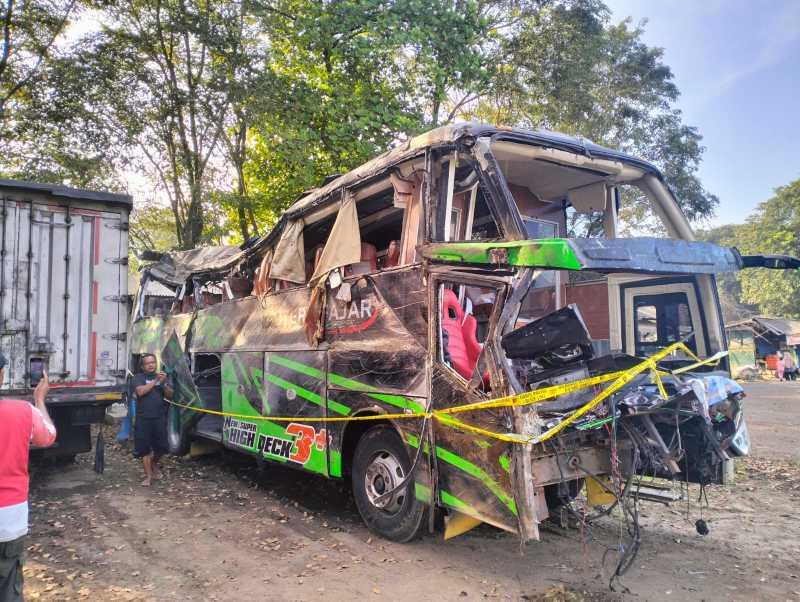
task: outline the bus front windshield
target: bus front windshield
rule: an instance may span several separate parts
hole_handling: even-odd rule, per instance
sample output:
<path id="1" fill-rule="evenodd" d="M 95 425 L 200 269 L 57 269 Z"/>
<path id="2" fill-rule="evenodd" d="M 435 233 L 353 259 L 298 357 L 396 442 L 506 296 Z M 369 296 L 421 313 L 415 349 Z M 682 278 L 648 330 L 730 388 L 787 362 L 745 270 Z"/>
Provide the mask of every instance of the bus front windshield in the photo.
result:
<path id="1" fill-rule="evenodd" d="M 522 218 L 529 238 L 547 238 L 556 237 L 579 238 L 668 237 L 668 231 L 659 208 L 640 185 L 643 173 L 640 169 L 620 162 L 588 158 L 557 150 L 501 141 L 494 144 L 492 150 Z"/>

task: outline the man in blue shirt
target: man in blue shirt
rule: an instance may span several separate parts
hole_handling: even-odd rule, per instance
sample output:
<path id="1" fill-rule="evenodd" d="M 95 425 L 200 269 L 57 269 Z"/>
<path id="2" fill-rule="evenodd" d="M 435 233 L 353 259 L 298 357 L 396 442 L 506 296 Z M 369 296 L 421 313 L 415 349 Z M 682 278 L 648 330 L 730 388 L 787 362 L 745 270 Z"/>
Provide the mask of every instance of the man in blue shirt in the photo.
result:
<path id="1" fill-rule="evenodd" d="M 167 382 L 167 375 L 163 372 L 156 372 L 156 357 L 151 354 L 144 354 L 141 359 L 141 372 L 134 376 L 133 386 L 137 399 L 136 407 L 135 442 L 135 455 L 143 460 L 145 475 L 142 486 L 150 486 L 152 481 L 162 478 L 157 466 L 158 458 L 167 452 L 166 429 L 166 417 L 167 405 L 164 398 L 172 399 L 173 389 Z"/>

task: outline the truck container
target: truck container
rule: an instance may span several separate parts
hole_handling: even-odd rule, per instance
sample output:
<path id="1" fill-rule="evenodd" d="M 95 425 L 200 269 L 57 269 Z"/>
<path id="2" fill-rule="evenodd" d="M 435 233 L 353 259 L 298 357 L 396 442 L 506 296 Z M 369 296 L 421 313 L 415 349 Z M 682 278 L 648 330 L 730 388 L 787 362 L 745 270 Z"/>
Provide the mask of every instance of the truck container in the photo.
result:
<path id="1" fill-rule="evenodd" d="M 91 449 L 90 424 L 103 420 L 107 406 L 120 399 L 124 390 L 128 304 L 127 278 L 128 220 L 132 204 L 131 196 L 13 180 L 0 180 L 0 349 L 8 361 L 3 374 L 1 396 L 28 398 L 46 370 L 51 382 L 48 409 L 58 430 L 57 444 L 43 452 L 47 455 L 69 456 Z"/>

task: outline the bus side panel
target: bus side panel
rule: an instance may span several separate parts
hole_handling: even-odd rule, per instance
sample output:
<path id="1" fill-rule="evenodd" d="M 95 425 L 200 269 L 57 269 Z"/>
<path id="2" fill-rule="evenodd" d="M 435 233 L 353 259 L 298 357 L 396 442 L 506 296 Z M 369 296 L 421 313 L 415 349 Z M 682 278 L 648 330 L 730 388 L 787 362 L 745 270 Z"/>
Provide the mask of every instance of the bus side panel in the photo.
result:
<path id="1" fill-rule="evenodd" d="M 372 275 L 371 278 L 383 301 L 402 324 L 404 328 L 415 340 L 422 347 L 426 349 L 428 344 L 427 333 L 428 327 L 427 318 L 427 289 L 423 280 L 423 271 L 421 265 L 405 267 L 399 270 L 389 270 Z"/>
<path id="2" fill-rule="evenodd" d="M 326 305 L 325 339 L 329 344 L 329 385 L 347 389 L 347 379 L 357 382 L 361 388 L 370 387 L 383 392 L 394 392 L 417 397 L 427 397 L 426 361 L 427 351 L 408 330 L 376 285 L 377 281 L 368 276 L 359 279 L 352 289 L 358 292 L 348 301 L 339 300 L 333 292 L 329 293 Z M 421 305 L 416 310 L 421 313 Z"/>
<path id="3" fill-rule="evenodd" d="M 426 402 L 425 398 L 418 398 L 386 393 L 374 388 L 362 385 L 360 389 L 356 381 L 338 381 L 334 380 L 329 383 L 327 406 L 329 415 L 355 416 L 366 414 L 395 414 L 409 412 L 418 413 L 424 410 Z M 353 453 L 355 449 L 343 450 L 348 428 L 367 429 L 377 425 L 369 420 L 362 422 L 334 422 L 328 424 L 330 447 L 330 476 L 342 477 L 351 466 L 343 466 L 343 460 L 352 461 L 352 457 L 345 458 L 346 452 Z M 391 419 L 392 423 L 398 431 L 406 446 L 409 461 L 413 463 L 417 452 L 422 419 Z M 426 503 L 431 503 L 431 469 L 428 455 L 422 455 L 415 474 L 415 491 L 417 498 Z"/>
<path id="4" fill-rule="evenodd" d="M 493 438 L 470 432 L 463 431 L 434 420 L 437 462 L 439 502 L 443 505 L 514 533 L 518 532 L 518 515 L 510 472 L 511 444 Z M 443 367 L 435 366 L 432 383 L 432 396 L 435 408 L 439 409 L 479 401 L 478 397 L 460 389 Z M 455 418 L 471 425 L 480 427 L 492 432 L 504 432 L 503 409 L 456 414 Z"/>
<path id="5" fill-rule="evenodd" d="M 311 294 L 311 288 L 301 287 L 272 293 L 262 298 L 248 297 L 214 305 L 197 312 L 189 349 L 192 353 L 231 350 L 241 350 L 265 348 L 284 348 L 300 350 L 308 348 L 303 325 Z"/>
<path id="6" fill-rule="evenodd" d="M 324 424 L 303 419 L 324 417 L 324 368 L 325 354 L 321 351 L 298 352 L 230 352 L 222 354 L 222 411 L 234 415 L 225 417 L 223 429 L 223 443 L 228 447 L 257 455 L 263 458 L 324 475 L 328 475 L 327 432 Z M 289 421 L 271 421 L 268 416 L 298 419 Z"/>
<path id="7" fill-rule="evenodd" d="M 157 357 L 160 364 L 162 352 L 173 332 L 175 332 L 182 347 L 185 346 L 187 330 L 191 320 L 191 314 L 179 314 L 166 317 L 152 317 L 140 319 L 133 324 L 128 353 L 134 355 L 140 355 L 146 353 L 152 353 Z M 131 366 L 133 372 L 138 371 L 138 366 Z"/>

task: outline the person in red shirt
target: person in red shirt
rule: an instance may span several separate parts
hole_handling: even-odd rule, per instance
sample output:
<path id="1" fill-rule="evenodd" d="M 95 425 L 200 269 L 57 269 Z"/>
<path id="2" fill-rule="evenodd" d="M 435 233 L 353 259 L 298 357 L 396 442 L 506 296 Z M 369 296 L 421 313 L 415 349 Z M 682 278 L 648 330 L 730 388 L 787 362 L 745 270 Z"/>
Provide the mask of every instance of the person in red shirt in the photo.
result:
<path id="1" fill-rule="evenodd" d="M 22 601 L 25 540 L 28 529 L 28 491 L 29 485 L 28 462 L 30 446 L 47 447 L 53 444 L 56 438 L 56 430 L 45 406 L 45 399 L 49 389 L 48 377 L 45 373 L 33 392 L 34 406 L 24 400 L 0 399 L 0 497 L 0 600 L 4 602 Z"/>

